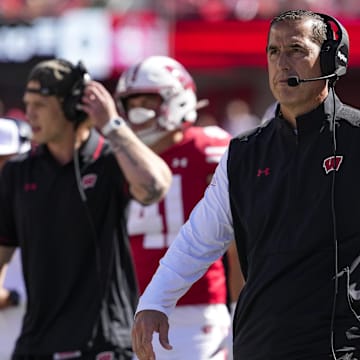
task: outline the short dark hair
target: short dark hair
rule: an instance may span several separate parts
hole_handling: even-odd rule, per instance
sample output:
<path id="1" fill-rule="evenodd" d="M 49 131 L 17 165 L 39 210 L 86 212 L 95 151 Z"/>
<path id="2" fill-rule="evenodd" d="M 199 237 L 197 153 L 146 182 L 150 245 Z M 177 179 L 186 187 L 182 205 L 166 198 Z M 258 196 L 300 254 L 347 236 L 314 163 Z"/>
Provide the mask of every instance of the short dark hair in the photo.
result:
<path id="1" fill-rule="evenodd" d="M 327 38 L 327 25 L 323 18 L 320 14 L 307 10 L 298 9 L 296 10 L 289 10 L 281 13 L 277 16 L 273 18 L 270 24 L 270 30 L 273 25 L 283 21 L 294 21 L 308 19 L 312 19 L 314 20 L 312 32 L 313 33 L 312 40 L 316 43 L 321 46 Z"/>

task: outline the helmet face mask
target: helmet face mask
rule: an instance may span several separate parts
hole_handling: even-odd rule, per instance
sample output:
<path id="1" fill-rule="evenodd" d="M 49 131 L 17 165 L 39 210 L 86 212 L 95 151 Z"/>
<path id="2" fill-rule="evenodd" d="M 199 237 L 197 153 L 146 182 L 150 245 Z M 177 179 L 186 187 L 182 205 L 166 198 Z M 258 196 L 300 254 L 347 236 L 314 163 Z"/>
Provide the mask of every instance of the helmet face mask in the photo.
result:
<path id="1" fill-rule="evenodd" d="M 197 115 L 196 109 L 197 105 L 196 90 L 195 84 L 191 76 L 183 66 L 175 60 L 171 58 L 163 56 L 151 56 L 138 64 L 131 67 L 123 73 L 118 82 L 115 95 L 120 109 L 130 121 L 126 107 L 126 100 L 129 96 L 136 95 L 156 94 L 160 95 L 163 101 L 156 113 L 158 127 L 163 131 L 171 131 L 182 127 L 182 122 L 195 122 Z"/>
<path id="2" fill-rule="evenodd" d="M 127 111 L 127 119 L 132 129 L 143 142 L 148 145 L 152 145 L 165 135 L 168 132 L 158 124 L 158 116 L 163 99 L 159 94 L 137 94 L 128 97 L 123 100 L 124 105 Z"/>

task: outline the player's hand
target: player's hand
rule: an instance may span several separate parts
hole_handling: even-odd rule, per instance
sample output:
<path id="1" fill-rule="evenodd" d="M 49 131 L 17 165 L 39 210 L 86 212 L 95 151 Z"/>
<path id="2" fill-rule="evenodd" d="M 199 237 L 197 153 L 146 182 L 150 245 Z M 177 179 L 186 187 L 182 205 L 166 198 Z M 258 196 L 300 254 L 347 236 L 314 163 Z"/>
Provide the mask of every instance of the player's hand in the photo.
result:
<path id="1" fill-rule="evenodd" d="M 145 310 L 137 313 L 132 331 L 132 343 L 134 352 L 140 360 L 156 360 L 152 345 L 152 337 L 154 332 L 158 332 L 160 344 L 167 350 L 173 349 L 169 342 L 168 337 L 169 326 L 167 317 L 163 312 L 152 310 Z"/>

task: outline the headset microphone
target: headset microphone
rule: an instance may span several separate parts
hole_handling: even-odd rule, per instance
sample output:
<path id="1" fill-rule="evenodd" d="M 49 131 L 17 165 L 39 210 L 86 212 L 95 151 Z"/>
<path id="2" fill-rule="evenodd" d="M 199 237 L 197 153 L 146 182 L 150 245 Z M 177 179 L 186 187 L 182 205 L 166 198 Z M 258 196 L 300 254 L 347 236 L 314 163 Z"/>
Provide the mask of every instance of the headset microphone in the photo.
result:
<path id="1" fill-rule="evenodd" d="M 328 75 L 319 77 L 304 79 L 300 79 L 300 78 L 296 76 L 292 76 L 287 79 L 288 86 L 293 87 L 300 85 L 300 83 L 305 82 L 309 82 L 314 81 L 323 80 L 335 77 L 339 77 L 335 73 Z"/>

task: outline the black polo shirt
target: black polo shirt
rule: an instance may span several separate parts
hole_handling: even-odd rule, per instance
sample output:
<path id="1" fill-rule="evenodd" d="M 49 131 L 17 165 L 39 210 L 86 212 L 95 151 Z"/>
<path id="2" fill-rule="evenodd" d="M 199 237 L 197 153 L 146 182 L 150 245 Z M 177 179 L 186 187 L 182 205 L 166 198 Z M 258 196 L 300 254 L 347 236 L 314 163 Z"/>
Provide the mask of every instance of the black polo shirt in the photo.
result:
<path id="1" fill-rule="evenodd" d="M 54 159 L 45 146 L 40 146 L 32 153 L 9 162 L 3 169 L 0 180 L 0 245 L 21 246 L 23 269 L 28 301 L 24 322 L 15 352 L 21 354 L 44 354 L 72 350 L 86 349 L 97 339 L 101 338 L 114 345 L 125 348 L 131 345 L 130 332 L 137 293 L 126 231 L 126 210 L 129 199 L 127 184 L 108 143 L 93 129 L 90 138 L 79 151 L 79 173 L 73 161 L 63 166 Z M 82 199 L 79 183 L 80 181 L 85 195 Z M 81 180 L 77 181 L 77 171 Z"/>
<path id="2" fill-rule="evenodd" d="M 335 248 L 338 247 L 338 289 L 334 330 L 334 340 L 338 358 L 345 355 L 349 359 L 360 358 L 360 323 L 356 316 L 359 312 L 360 270 L 360 112 L 344 105 L 330 94 L 324 104 L 307 114 L 297 118 L 297 133 L 280 115 L 248 136 L 232 140 L 229 150 L 228 168 L 230 200 L 238 248 L 246 279 L 246 285 L 240 296 L 234 323 L 234 359 L 269 360 L 323 360 L 331 358 L 331 317 L 334 298 L 335 258 Z M 334 138 L 332 128 L 334 105 L 336 114 L 336 161 L 332 161 L 334 153 Z"/>

